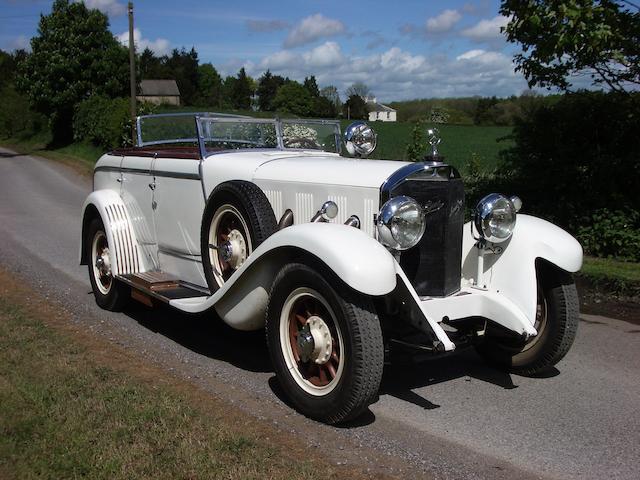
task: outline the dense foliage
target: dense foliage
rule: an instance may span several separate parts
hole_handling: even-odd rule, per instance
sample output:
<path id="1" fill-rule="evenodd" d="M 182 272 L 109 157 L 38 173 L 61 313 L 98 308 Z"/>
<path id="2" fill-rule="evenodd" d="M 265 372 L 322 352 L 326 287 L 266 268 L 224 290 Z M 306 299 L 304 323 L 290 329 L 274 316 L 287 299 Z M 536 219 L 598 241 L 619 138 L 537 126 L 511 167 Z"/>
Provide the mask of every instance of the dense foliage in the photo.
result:
<path id="1" fill-rule="evenodd" d="M 614 257 L 619 259 L 640 262 L 640 212 L 629 208 L 617 210 L 605 209 L 596 210 L 590 217 L 589 221 L 577 228 L 577 237 L 588 254 L 599 257 Z"/>
<path id="2" fill-rule="evenodd" d="M 504 152 L 503 181 L 506 187 L 523 198 L 528 211 L 550 219 L 568 228 L 574 233 L 581 232 L 582 239 L 593 238 L 586 243 L 590 253 L 611 255 L 616 250 L 631 258 L 638 258 L 640 254 L 637 249 L 638 222 L 637 217 L 640 207 L 638 188 L 640 184 L 640 144 L 637 139 L 640 128 L 640 95 L 583 91 L 566 95 L 553 105 L 539 104 L 517 123 L 513 133 L 515 146 Z M 622 230 L 634 230 L 636 241 L 626 235 Z M 611 228 L 618 230 L 607 237 L 601 233 Z"/>
<path id="3" fill-rule="evenodd" d="M 551 0 L 537 1 L 503 0 L 499 13 L 510 18 L 505 30 L 508 41 L 521 44 L 522 52 L 515 55 L 516 70 L 522 72 L 528 80 L 530 86 L 555 87 L 566 90 L 571 87 L 571 77 L 588 75 L 595 85 L 607 87 L 615 91 L 628 91 L 640 85 L 640 14 L 638 4 L 630 1 L 598 0 Z"/>
<path id="4" fill-rule="evenodd" d="M 48 117 L 51 124 L 54 142 L 65 143 L 71 140 L 72 134 L 71 128 L 74 106 L 91 95 L 124 96 L 128 89 L 128 59 L 126 49 L 118 42 L 110 31 L 107 16 L 96 9 L 88 10 L 82 2 L 71 3 L 67 0 L 55 0 L 51 14 L 41 16 L 37 35 L 31 41 L 32 52 L 21 64 L 21 75 L 18 79 L 20 88 L 25 91 L 34 109 Z"/>

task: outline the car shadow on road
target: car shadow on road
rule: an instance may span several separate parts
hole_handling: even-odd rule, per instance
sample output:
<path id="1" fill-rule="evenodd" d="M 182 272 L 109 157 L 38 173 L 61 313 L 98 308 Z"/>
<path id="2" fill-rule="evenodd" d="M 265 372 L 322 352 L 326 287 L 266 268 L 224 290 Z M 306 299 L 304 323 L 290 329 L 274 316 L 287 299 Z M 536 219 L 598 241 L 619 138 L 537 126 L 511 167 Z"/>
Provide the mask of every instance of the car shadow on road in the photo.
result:
<path id="1" fill-rule="evenodd" d="M 225 362 L 247 371 L 266 373 L 273 372 L 263 330 L 255 332 L 243 332 L 235 330 L 225 324 L 214 312 L 192 315 L 179 312 L 163 305 L 151 309 L 135 302 L 124 313 L 147 329 L 164 336 L 198 354 Z M 453 355 L 414 362 L 395 362 L 385 366 L 379 395 L 389 395 L 427 410 L 437 409 L 441 406 L 418 394 L 414 390 L 445 382 L 463 378 L 469 381 L 474 379 L 489 383 L 504 389 L 518 389 L 511 374 L 488 365 L 471 349 Z M 368 409 L 364 414 L 353 421 L 339 425 L 343 428 L 351 428 L 363 426 L 375 422 L 375 415 Z M 293 408 L 274 376 L 269 379 L 269 386 L 278 399 Z M 559 372 L 556 368 L 537 378 L 546 378 L 556 376 Z"/>
<path id="2" fill-rule="evenodd" d="M 229 363 L 241 369 L 253 372 L 273 372 L 264 335 L 264 331 L 248 332 L 237 331 L 228 326 L 213 312 L 208 312 L 204 314 L 186 314 L 162 305 L 150 308 L 134 302 L 124 313 L 131 318 L 149 330 L 162 335 L 196 353 Z"/>
<path id="3" fill-rule="evenodd" d="M 434 403 L 414 391 L 416 389 L 459 379 L 470 381 L 474 379 L 495 385 L 500 388 L 509 390 L 519 388 L 514 381 L 518 376 L 491 366 L 485 363 L 482 358 L 471 349 L 456 354 L 432 359 L 415 363 L 397 363 L 386 366 L 383 377 L 380 392 L 416 405 L 426 410 L 439 409 L 440 405 Z M 548 378 L 558 375 L 559 371 L 554 368 L 545 374 L 537 376 L 537 378 Z"/>

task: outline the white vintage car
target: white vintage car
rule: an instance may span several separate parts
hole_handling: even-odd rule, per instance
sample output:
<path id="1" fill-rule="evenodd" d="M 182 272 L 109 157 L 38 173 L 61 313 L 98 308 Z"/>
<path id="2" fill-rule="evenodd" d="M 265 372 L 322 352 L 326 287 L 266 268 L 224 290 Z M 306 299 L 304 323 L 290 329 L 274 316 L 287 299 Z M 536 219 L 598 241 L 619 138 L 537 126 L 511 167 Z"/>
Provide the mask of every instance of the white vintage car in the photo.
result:
<path id="1" fill-rule="evenodd" d="M 132 298 L 150 306 L 162 302 L 184 312 L 212 311 L 235 330 L 265 330 L 272 362 L 280 384 L 300 413 L 331 424 L 354 418 L 376 399 L 386 357 L 397 348 L 440 356 L 471 345 L 492 363 L 522 374 L 535 374 L 553 366 L 566 354 L 575 337 L 578 320 L 578 300 L 571 274 L 582 267 L 582 248 L 570 234 L 543 220 L 518 213 L 522 202 L 517 198 L 492 193 L 479 202 L 469 223 L 464 223 L 464 188 L 457 170 L 441 161 L 435 150 L 438 140 L 432 131 L 433 155 L 418 163 L 341 157 L 342 140 L 338 121 L 271 120 L 215 114 L 165 115 L 139 117 L 137 146 L 104 154 L 95 165 L 94 188 L 83 206 L 81 264 L 86 264 L 97 303 L 106 310 L 119 310 Z M 365 123 L 355 123 L 346 130 L 344 143 L 351 155 L 363 157 L 375 148 L 376 136 Z"/>

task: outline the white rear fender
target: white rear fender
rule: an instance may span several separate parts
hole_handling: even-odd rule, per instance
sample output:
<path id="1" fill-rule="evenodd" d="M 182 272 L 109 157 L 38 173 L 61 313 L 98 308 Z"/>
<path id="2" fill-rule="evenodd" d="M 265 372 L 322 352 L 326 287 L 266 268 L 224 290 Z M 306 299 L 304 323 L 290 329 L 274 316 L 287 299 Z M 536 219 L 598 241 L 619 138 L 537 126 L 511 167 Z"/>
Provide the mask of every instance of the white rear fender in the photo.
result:
<path id="1" fill-rule="evenodd" d="M 531 216 L 519 214 L 512 237 L 505 243 L 493 245 L 502 249 L 502 253 L 493 253 L 486 251 L 484 258 L 483 281 L 481 285 L 477 285 L 478 249 L 474 246 L 476 242 L 472 236 L 470 223 L 465 224 L 463 242 L 463 265 L 462 270 L 463 284 L 484 287 L 489 291 L 505 297 L 519 309 L 530 323 L 534 326 L 537 298 L 536 271 L 536 259 L 543 259 L 563 270 L 573 273 L 579 271 L 582 265 L 583 253 L 581 245 L 567 232 L 547 221 Z"/>
<path id="2" fill-rule="evenodd" d="M 143 260 L 130 216 L 120 196 L 112 190 L 105 189 L 92 192 L 85 201 L 82 212 L 82 236 L 80 250 L 80 264 L 87 264 L 89 260 L 90 239 L 86 239 L 90 222 L 98 215 L 102 220 L 110 249 L 110 253 L 113 276 L 134 273 L 142 271 L 141 267 Z"/>
<path id="3" fill-rule="evenodd" d="M 242 330 L 258 329 L 263 327 L 269 292 L 278 270 L 286 263 L 305 257 L 321 262 L 348 286 L 366 295 L 377 296 L 390 293 L 396 286 L 395 264 L 392 255 L 377 241 L 358 229 L 348 226 L 326 223 L 306 223 L 285 228 L 269 237 L 252 253 L 240 269 L 217 291 L 205 300 L 199 302 L 176 300 L 170 301 L 171 305 L 182 310 L 194 313 L 214 307 L 220 316 L 232 327 Z"/>

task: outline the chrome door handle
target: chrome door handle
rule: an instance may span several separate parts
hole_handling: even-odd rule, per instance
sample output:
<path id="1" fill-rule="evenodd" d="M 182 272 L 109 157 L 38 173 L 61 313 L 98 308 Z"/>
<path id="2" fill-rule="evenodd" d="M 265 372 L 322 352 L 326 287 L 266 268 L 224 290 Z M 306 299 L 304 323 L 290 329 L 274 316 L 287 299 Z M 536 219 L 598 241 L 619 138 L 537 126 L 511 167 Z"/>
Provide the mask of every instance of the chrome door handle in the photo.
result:
<path id="1" fill-rule="evenodd" d="M 149 182 L 149 187 L 151 190 L 155 190 L 156 186 L 156 183 L 154 182 L 150 183 Z"/>

